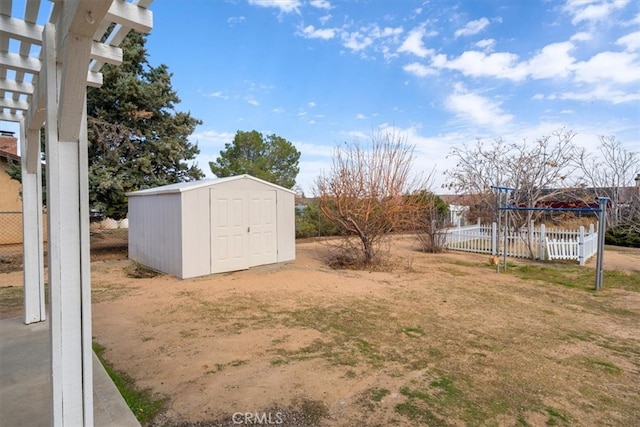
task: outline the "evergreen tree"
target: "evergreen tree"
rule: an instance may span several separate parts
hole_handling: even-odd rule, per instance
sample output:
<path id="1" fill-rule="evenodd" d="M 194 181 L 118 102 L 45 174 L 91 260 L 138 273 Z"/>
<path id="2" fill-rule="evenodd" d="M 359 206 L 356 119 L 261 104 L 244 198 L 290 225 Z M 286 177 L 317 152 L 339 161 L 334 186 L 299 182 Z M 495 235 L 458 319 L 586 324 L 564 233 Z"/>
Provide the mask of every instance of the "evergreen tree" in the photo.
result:
<path id="1" fill-rule="evenodd" d="M 300 152 L 294 147 L 292 143 L 283 138 L 276 135 L 269 135 L 265 137 L 260 133 L 254 130 L 249 132 L 238 131 L 235 136 L 233 142 L 225 144 L 225 148 L 215 162 L 209 162 L 211 170 L 217 177 L 225 177 L 243 174 L 247 174 L 290 189 L 294 187 L 296 178 L 299 172 L 299 164 Z"/>
<path id="2" fill-rule="evenodd" d="M 149 64 L 145 47 L 146 36 L 131 31 L 122 44 L 123 62 L 120 66 L 105 65 L 102 69 L 103 85 L 100 89 L 89 88 L 87 95 L 89 150 L 89 188 L 91 208 L 117 219 L 125 217 L 127 212 L 126 192 L 173 183 L 201 179 L 204 175 L 198 167 L 189 163 L 199 152 L 197 145 L 190 143 L 187 139 L 201 122 L 187 113 L 174 109 L 180 100 L 171 85 L 171 76 L 166 65 L 153 67 Z"/>

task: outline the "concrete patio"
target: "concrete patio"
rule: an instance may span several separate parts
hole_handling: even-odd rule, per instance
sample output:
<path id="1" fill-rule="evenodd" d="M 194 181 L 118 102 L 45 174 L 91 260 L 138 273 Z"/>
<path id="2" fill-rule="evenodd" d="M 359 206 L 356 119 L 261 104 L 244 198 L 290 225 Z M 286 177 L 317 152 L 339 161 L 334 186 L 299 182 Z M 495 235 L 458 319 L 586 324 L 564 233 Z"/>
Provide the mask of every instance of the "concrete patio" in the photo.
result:
<path id="1" fill-rule="evenodd" d="M 48 322 L 41 322 L 25 326 L 21 318 L 0 320 L 0 426 L 21 427 L 52 426 L 50 339 Z M 93 360 L 93 380 L 94 426 L 140 427 L 140 425 L 97 358 L 94 353 Z"/>

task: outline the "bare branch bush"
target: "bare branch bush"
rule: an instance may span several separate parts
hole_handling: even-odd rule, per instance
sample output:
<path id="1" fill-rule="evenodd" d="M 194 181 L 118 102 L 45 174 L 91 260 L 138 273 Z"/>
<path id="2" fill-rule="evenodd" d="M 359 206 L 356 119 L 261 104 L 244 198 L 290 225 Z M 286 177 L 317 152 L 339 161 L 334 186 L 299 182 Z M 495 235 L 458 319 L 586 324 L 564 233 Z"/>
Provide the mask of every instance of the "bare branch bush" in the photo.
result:
<path id="1" fill-rule="evenodd" d="M 419 250 L 424 252 L 435 253 L 441 252 L 445 250 L 449 217 L 449 210 L 448 206 L 441 198 L 430 192 L 425 191 L 421 191 L 408 196 L 414 199 L 411 203 L 417 207 L 417 211 L 412 222 Z"/>
<path id="2" fill-rule="evenodd" d="M 385 263 L 389 258 L 388 246 L 384 246 L 391 232 L 413 228 L 414 214 L 418 209 L 413 198 L 405 197 L 419 189 L 425 189 L 431 175 L 425 179 L 412 175 L 411 170 L 413 159 L 414 147 L 408 144 L 406 138 L 393 132 L 373 133 L 366 145 L 358 142 L 345 143 L 336 147 L 333 154 L 331 169 L 327 174 L 322 174 L 316 179 L 314 191 L 321 211 L 328 220 L 336 225 L 341 231 L 342 237 L 339 244 L 334 246 L 333 255 L 339 266 L 355 268 L 369 268 Z"/>
<path id="3" fill-rule="evenodd" d="M 633 183 L 640 173 L 640 157 L 637 153 L 626 150 L 614 136 L 600 136 L 600 145 L 597 152 L 590 152 L 583 148 L 577 149 L 574 156 L 576 165 L 580 170 L 583 178 L 581 196 L 592 203 L 598 197 L 609 197 L 609 214 L 607 223 L 610 229 L 623 224 L 630 232 L 640 234 L 640 188 Z"/>

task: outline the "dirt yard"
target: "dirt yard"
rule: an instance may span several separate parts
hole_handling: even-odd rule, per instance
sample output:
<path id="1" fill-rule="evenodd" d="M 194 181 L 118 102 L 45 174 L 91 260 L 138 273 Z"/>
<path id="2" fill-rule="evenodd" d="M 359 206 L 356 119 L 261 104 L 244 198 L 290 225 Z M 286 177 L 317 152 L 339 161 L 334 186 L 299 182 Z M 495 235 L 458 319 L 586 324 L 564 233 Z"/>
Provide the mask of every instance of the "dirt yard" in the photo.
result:
<path id="1" fill-rule="evenodd" d="M 388 272 L 331 270 L 322 262 L 325 246 L 315 242 L 298 243 L 296 262 L 189 280 L 163 276 L 138 280 L 125 275 L 132 263 L 123 259 L 105 259 L 92 262 L 94 335 L 111 364 L 133 377 L 139 385 L 169 398 L 168 409 L 152 425 L 205 426 L 248 424 L 247 419 L 273 425 L 309 425 L 317 421 L 322 426 L 497 425 L 503 426 L 578 425 L 639 426 L 640 418 L 640 250 L 606 250 L 604 289 L 593 292 L 593 263 L 582 269 L 569 264 L 539 264 L 515 260 L 507 273 L 497 274 L 484 255 L 453 253 L 432 255 L 415 252 L 408 237 L 394 244 L 394 268 Z M 0 287 L 19 286 L 21 273 L 0 273 Z M 20 315 L 13 310 L 3 307 L 2 317 Z"/>

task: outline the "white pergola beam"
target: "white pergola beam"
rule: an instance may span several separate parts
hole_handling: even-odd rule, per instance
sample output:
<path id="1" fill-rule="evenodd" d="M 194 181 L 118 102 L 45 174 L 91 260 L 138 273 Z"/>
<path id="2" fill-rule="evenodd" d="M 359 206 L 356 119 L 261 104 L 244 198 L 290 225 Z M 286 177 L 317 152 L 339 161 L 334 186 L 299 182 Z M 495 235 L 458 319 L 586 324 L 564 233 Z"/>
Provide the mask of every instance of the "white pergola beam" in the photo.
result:
<path id="1" fill-rule="evenodd" d="M 29 95 L 33 94 L 34 90 L 34 85 L 30 83 L 18 82 L 14 80 L 0 79 L 0 90 L 8 91 L 10 92 L 22 94 Z"/>
<path id="2" fill-rule="evenodd" d="M 33 44 L 41 45 L 42 41 L 42 35 L 43 27 L 39 25 L 30 23 L 10 16 L 0 15 L 0 35 L 3 35 L 7 37 Z"/>
<path id="3" fill-rule="evenodd" d="M 118 47 L 111 46 L 93 41 L 91 49 L 91 59 L 105 63 L 116 65 L 121 65 L 123 58 L 123 54 L 122 50 Z"/>
<path id="4" fill-rule="evenodd" d="M 7 66 L 7 67 L 15 70 L 18 72 L 23 72 L 30 73 L 34 74 L 39 72 L 41 67 L 39 60 L 31 57 L 25 57 L 18 54 L 5 52 L 0 52 L 0 63 Z"/>
<path id="5" fill-rule="evenodd" d="M 153 15 L 151 11 L 145 8 L 120 0 L 114 0 L 109 9 L 106 17 L 108 21 L 114 22 L 121 25 L 142 33 L 147 33 L 151 31 L 153 24 Z"/>
<path id="6" fill-rule="evenodd" d="M 29 109 L 29 104 L 27 101 L 23 101 L 4 98 L 5 99 L 0 99 L 0 108 L 10 108 L 10 109 L 26 111 Z"/>
<path id="7" fill-rule="evenodd" d="M 0 112 L 0 120 L 10 122 L 18 122 L 24 118 L 24 115 L 20 113 Z"/>
<path id="8" fill-rule="evenodd" d="M 89 87 L 93 87 L 98 88 L 102 86 L 103 82 L 103 77 L 102 73 L 98 72 L 89 71 L 87 75 L 87 84 Z"/>

